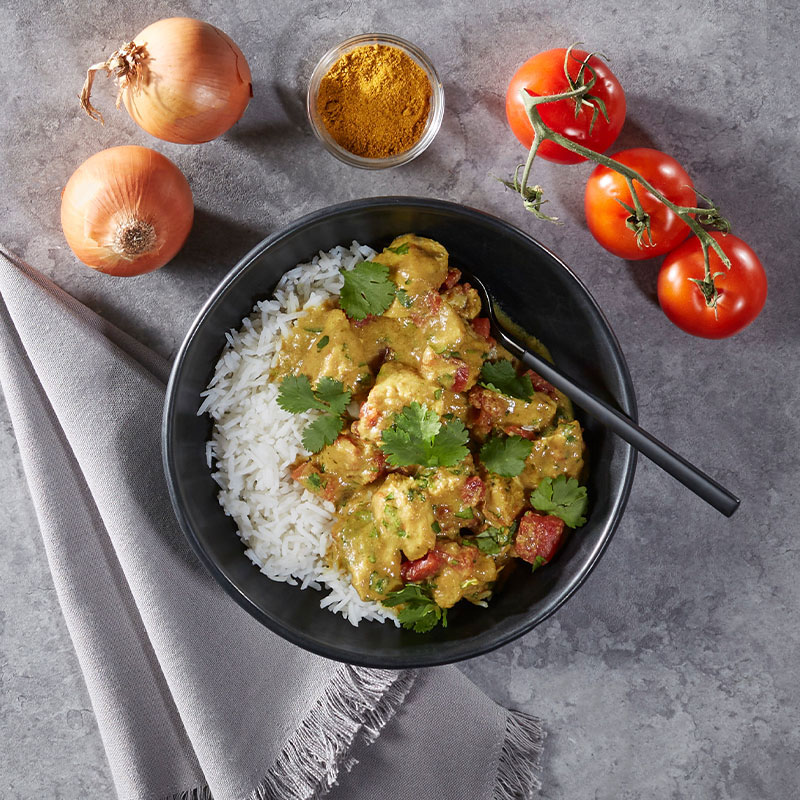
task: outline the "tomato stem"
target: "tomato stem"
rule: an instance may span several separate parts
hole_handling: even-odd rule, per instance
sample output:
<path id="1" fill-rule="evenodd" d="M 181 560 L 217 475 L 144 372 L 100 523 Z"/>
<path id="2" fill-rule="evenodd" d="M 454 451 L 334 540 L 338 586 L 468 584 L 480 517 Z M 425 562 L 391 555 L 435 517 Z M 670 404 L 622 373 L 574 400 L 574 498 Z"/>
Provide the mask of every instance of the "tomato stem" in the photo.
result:
<path id="1" fill-rule="evenodd" d="M 696 190 L 696 194 L 710 205 L 706 207 L 677 205 L 637 172 L 612 158 L 575 142 L 547 126 L 539 112 L 538 105 L 565 100 L 574 100 L 579 110 L 585 101 L 594 107 L 592 125 L 600 111 L 607 120 L 605 107 L 601 100 L 589 93 L 597 81 L 596 73 L 587 62 L 591 55 L 579 60 L 582 66 L 574 80 L 568 73 L 568 60 L 573 44 L 565 56 L 564 68 L 570 90 L 554 95 L 530 95 L 525 89 L 521 90 L 522 101 L 534 132 L 534 138 L 525 164 L 518 166 L 511 181 L 501 181 L 522 196 L 525 207 L 539 218 L 556 222 L 557 218 L 547 216 L 540 211 L 541 204 L 545 202 L 541 186 L 529 187 L 528 182 L 538 148 L 543 141 L 550 141 L 590 161 L 603 165 L 624 177 L 631 193 L 633 207 L 621 203 L 632 214 L 626 224 L 634 233 L 639 247 L 652 246 L 649 215 L 643 209 L 634 181 L 685 222 L 701 243 L 704 260 L 704 276 L 702 280 L 692 279 L 704 296 L 707 305 L 716 311 L 718 292 L 715 285 L 715 278 L 723 273 L 711 273 L 709 247 L 714 250 L 727 270 L 731 268 L 731 263 L 720 244 L 711 236 L 704 225 L 728 234 L 730 225 L 710 199 Z M 518 179 L 519 167 L 523 166 L 522 176 Z M 585 80 L 585 70 L 590 74 L 589 80 Z M 643 240 L 646 233 L 648 241 Z"/>

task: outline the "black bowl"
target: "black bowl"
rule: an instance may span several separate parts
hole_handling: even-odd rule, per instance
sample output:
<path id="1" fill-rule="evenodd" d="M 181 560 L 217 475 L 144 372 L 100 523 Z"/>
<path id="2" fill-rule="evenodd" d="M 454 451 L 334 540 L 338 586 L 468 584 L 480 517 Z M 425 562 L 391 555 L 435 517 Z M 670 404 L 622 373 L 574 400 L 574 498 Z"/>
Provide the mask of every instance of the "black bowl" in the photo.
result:
<path id="1" fill-rule="evenodd" d="M 196 554 L 230 595 L 259 621 L 291 642 L 324 656 L 366 666 L 400 668 L 448 663 L 490 651 L 524 634 L 552 614 L 585 580 L 611 539 L 627 501 L 635 468 L 635 450 L 589 418 L 582 418 L 590 460 L 588 488 L 591 503 L 586 526 L 572 533 L 554 561 L 534 574 L 521 566 L 486 608 L 458 607 L 450 611 L 448 627 L 421 635 L 388 624 L 363 623 L 357 628 L 318 605 L 322 594 L 269 580 L 249 562 L 233 525 L 217 502 L 217 490 L 205 462 L 205 444 L 212 430 L 208 416 L 197 417 L 200 395 L 210 379 L 224 342 L 224 330 L 238 328 L 257 300 L 268 297 L 282 274 L 315 253 L 355 239 L 379 250 L 395 236 L 409 231 L 436 239 L 448 248 L 453 266 L 462 265 L 485 281 L 507 314 L 549 347 L 558 365 L 635 419 L 635 397 L 626 363 L 613 332 L 593 298 L 567 266 L 529 236 L 501 220 L 472 209 L 441 201 L 401 197 L 368 199 L 339 205 L 307 216 L 259 244 L 226 276 L 194 321 L 177 356 L 168 386 L 162 433 L 165 470 L 176 515 Z"/>

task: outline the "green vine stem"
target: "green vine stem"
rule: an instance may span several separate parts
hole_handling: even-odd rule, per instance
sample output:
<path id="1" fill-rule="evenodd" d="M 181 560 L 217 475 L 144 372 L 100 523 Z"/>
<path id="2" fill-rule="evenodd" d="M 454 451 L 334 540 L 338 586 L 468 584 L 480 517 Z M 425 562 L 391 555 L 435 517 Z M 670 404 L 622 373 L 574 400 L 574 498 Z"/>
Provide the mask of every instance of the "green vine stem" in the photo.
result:
<path id="1" fill-rule="evenodd" d="M 531 96 L 524 88 L 521 93 L 526 111 L 534 132 L 534 138 L 526 162 L 517 166 L 511 181 L 501 181 L 521 196 L 525 207 L 540 219 L 557 222 L 557 218 L 546 215 L 540 210 L 544 200 L 542 186 L 529 186 L 528 182 L 537 151 L 543 141 L 551 141 L 574 153 L 614 171 L 624 177 L 630 190 L 633 206 L 618 201 L 631 214 L 625 224 L 633 232 L 640 247 L 652 246 L 652 240 L 649 215 L 645 212 L 634 184 L 636 182 L 686 223 L 701 243 L 705 272 L 703 279 L 691 279 L 702 293 L 708 306 L 716 311 L 718 295 L 715 280 L 723 272 L 710 272 L 709 247 L 716 252 L 726 269 L 730 269 L 731 263 L 721 246 L 708 232 L 707 227 L 728 233 L 730 225 L 709 198 L 695 190 L 697 195 L 710 205 L 706 207 L 680 206 L 674 203 L 636 171 L 612 158 L 577 143 L 548 127 L 539 113 L 538 105 L 564 100 L 575 100 L 577 113 L 586 104 L 593 106 L 592 126 L 600 112 L 607 119 L 606 109 L 601 100 L 589 94 L 597 79 L 596 73 L 588 63 L 593 53 L 581 60 L 570 54 L 575 45 L 567 49 L 564 68 L 571 90 L 555 95 Z M 570 56 L 582 65 L 575 80 L 568 73 L 568 61 Z M 585 81 L 586 71 L 591 77 Z"/>

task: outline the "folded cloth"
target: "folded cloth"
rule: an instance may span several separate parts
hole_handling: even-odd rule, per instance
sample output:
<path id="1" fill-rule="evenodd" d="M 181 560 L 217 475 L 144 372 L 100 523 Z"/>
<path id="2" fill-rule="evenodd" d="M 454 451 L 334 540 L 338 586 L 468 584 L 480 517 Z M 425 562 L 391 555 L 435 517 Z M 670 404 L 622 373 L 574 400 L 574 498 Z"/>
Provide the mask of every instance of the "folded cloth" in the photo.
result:
<path id="1" fill-rule="evenodd" d="M 195 558 L 174 519 L 161 468 L 159 429 L 169 363 L 82 305 L 34 269 L 0 247 L 0 382 L 8 405 L 58 597 L 77 652 L 119 798 L 298 800 L 327 797 L 333 799 L 506 800 L 531 797 L 539 788 L 538 765 L 543 735 L 538 718 L 500 708 L 453 667 L 414 671 L 364 669 L 323 659 L 293 646 L 260 625 L 225 594 Z"/>

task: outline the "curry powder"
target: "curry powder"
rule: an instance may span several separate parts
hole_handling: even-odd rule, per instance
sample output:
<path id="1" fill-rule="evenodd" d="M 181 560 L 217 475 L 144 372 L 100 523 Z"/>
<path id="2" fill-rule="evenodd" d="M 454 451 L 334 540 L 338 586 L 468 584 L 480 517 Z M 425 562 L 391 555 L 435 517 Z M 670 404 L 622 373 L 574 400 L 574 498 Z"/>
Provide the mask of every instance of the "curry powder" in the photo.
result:
<path id="1" fill-rule="evenodd" d="M 329 133 L 339 145 L 353 154 L 369 158 L 383 158 L 407 151 L 419 140 L 425 128 L 430 109 L 432 88 L 426 73 L 411 57 L 396 47 L 375 44 L 361 46 L 341 56 L 333 65 L 321 81 L 316 106 Z"/>

